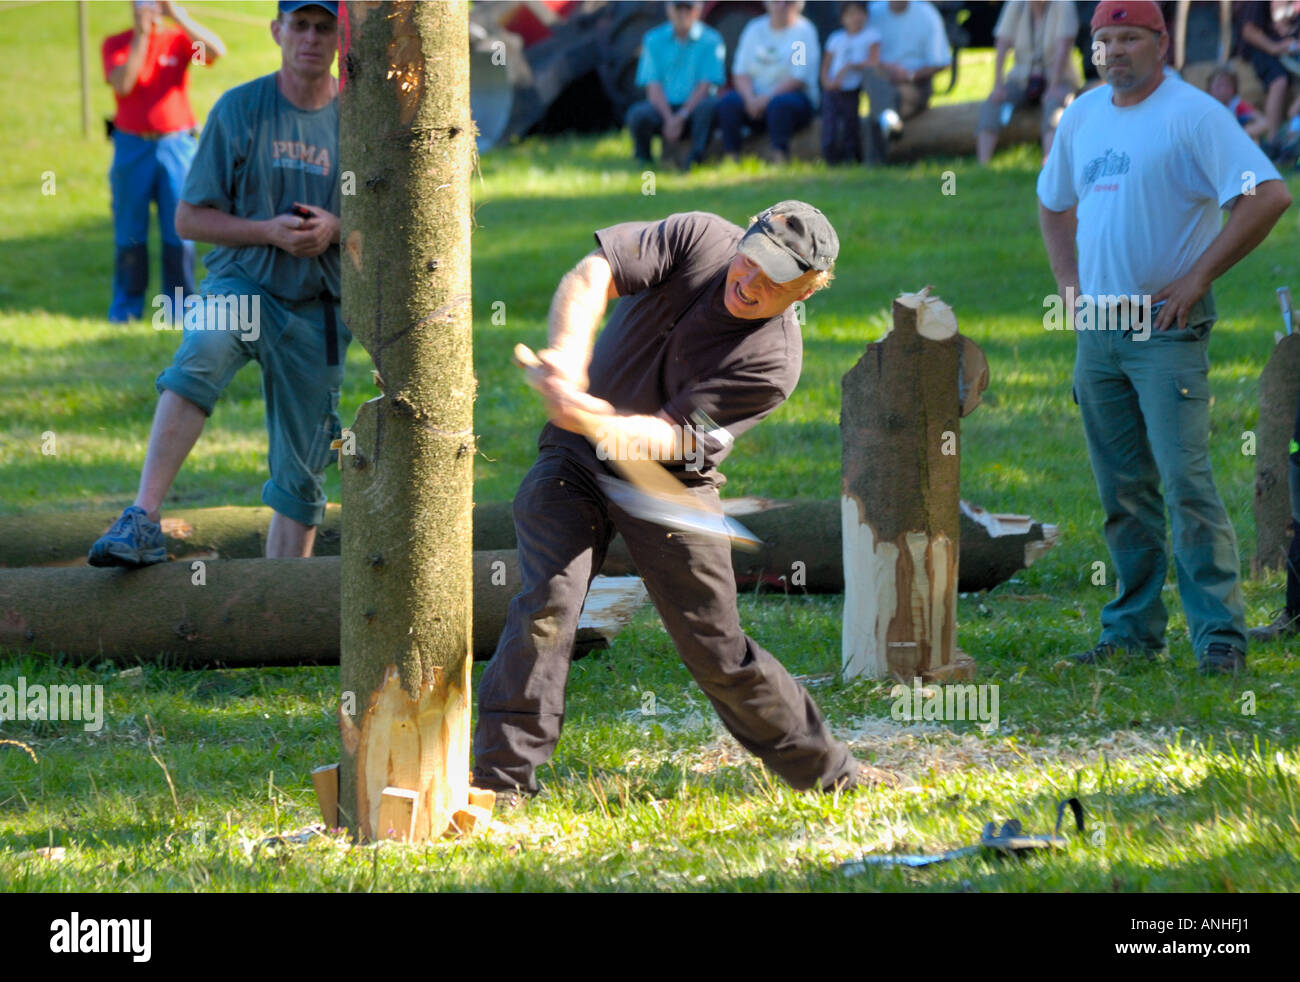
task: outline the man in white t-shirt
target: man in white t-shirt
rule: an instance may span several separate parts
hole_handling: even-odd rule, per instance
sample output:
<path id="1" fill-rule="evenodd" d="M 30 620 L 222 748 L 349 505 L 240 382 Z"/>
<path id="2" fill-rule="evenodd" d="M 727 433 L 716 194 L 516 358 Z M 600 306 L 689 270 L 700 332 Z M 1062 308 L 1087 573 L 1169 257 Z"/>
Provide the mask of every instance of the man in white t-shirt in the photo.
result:
<path id="1" fill-rule="evenodd" d="M 788 160 L 790 139 L 794 133 L 809 123 L 819 102 L 818 75 L 821 61 L 818 34 L 812 23 L 801 15 L 804 0 L 769 0 L 766 5 L 768 13 L 749 22 L 740 35 L 733 65 L 733 90 L 719 101 L 716 111 L 726 154 L 733 159 L 738 158 L 741 149 L 742 127 L 747 125 L 753 129 L 767 128 L 772 148 L 771 156 L 775 163 Z"/>
<path id="2" fill-rule="evenodd" d="M 876 126 L 872 127 L 874 158 L 883 159 L 885 147 L 880 137 L 882 132 L 901 133 L 902 121 L 916 116 L 926 108 L 932 93 L 932 77 L 952 63 L 951 52 L 942 18 L 933 5 L 925 0 L 875 0 L 870 7 L 870 23 L 881 35 L 880 66 L 865 75 L 864 84 L 870 99 L 870 112 Z"/>
<path id="3" fill-rule="evenodd" d="M 1209 461 L 1208 333 L 1216 317 L 1211 283 L 1263 240 L 1292 200 L 1275 169 L 1217 100 L 1161 70 L 1169 39 L 1159 7 L 1148 0 L 1108 0 L 1098 5 L 1091 23 L 1095 44 L 1104 49 L 1104 85 L 1084 94 L 1067 108 L 1037 184 L 1042 232 L 1059 294 L 1046 300 L 1045 326 L 1053 328 L 1051 310 L 1074 312 L 1078 340 L 1073 387 L 1106 520 L 1104 530 L 1117 581 L 1117 596 L 1103 609 L 1100 644 L 1072 658 L 1090 665 L 1127 650 L 1150 654 L 1164 648 L 1167 617 L 1161 593 L 1166 578 L 1165 505 L 1170 511 L 1179 591 L 1200 669 L 1207 673 L 1244 670 L 1246 641 L 1236 538 L 1212 479 Z"/>

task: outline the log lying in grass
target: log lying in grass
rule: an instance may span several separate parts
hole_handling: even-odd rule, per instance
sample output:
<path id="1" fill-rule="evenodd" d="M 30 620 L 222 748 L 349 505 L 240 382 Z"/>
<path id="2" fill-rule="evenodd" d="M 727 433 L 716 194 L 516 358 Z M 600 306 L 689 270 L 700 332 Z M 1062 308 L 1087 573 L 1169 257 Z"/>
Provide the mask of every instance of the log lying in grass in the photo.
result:
<path id="1" fill-rule="evenodd" d="M 837 501 L 788 501 L 760 498 L 724 499 L 724 511 L 739 518 L 767 544 L 758 553 L 733 552 L 733 565 L 740 587 L 839 594 L 843 589 L 840 505 Z M 1020 515 L 997 515 L 962 501 L 959 588 L 963 592 L 991 589 L 1030 565 L 1056 542 L 1056 528 Z M 84 565 L 87 547 L 117 515 L 104 512 L 75 512 L 0 518 L 0 566 Z M 168 552 L 174 559 L 242 559 L 262 556 L 269 508 L 221 507 L 163 513 Z M 473 536 L 475 550 L 513 550 L 516 544 L 510 502 L 490 502 L 475 504 Z M 316 552 L 321 556 L 339 554 L 341 509 L 331 504 L 318 534 Z M 633 575 L 637 572 L 620 538 L 615 538 L 601 572 L 610 576 Z"/>
<path id="2" fill-rule="evenodd" d="M 190 562 L 167 563 L 132 571 L 64 568 L 0 569 L 0 647 L 10 654 L 32 651 L 83 661 L 109 660 L 129 664 L 152 659 L 180 667 L 337 664 L 339 659 L 340 561 L 336 556 L 301 559 L 206 561 L 196 570 Z M 520 585 L 516 559 L 513 551 L 484 551 L 474 553 L 473 637 L 475 658 L 490 659 L 503 626 L 508 605 Z M 602 576 L 595 581 L 580 623 L 575 653 L 605 646 L 645 602 L 646 592 L 638 579 Z"/>

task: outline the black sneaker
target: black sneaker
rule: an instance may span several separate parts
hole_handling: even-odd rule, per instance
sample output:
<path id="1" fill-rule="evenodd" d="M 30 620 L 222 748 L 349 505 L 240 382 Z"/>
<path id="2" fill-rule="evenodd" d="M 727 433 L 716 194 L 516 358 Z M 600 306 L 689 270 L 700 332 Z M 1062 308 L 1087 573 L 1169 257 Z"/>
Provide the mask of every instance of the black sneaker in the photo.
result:
<path id="1" fill-rule="evenodd" d="M 1097 664 L 1107 661 L 1121 653 L 1122 649 L 1118 646 L 1109 642 L 1101 642 L 1092 649 L 1081 652 L 1073 653 L 1068 656 L 1071 661 L 1077 664 Z"/>
<path id="2" fill-rule="evenodd" d="M 1205 675 L 1222 674 L 1233 674 L 1246 670 L 1246 656 L 1244 650 L 1223 642 L 1216 642 L 1210 644 L 1198 659 L 1198 670 Z"/>
<path id="3" fill-rule="evenodd" d="M 1273 613 L 1271 622 L 1263 626 L 1249 629 L 1246 634 L 1251 641 L 1268 642 L 1300 635 L 1300 613 L 1291 613 L 1284 608 Z"/>

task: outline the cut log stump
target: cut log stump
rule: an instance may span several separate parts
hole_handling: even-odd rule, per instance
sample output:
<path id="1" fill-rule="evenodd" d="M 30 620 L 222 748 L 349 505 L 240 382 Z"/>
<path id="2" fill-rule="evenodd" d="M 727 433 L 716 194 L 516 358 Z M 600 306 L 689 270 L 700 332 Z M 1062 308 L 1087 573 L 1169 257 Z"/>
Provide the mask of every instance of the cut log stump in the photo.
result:
<path id="1" fill-rule="evenodd" d="M 958 435 L 961 406 L 959 391 L 962 344 L 951 308 L 924 292 L 900 296 L 893 304 L 893 326 L 883 339 L 868 345 L 865 354 L 843 378 L 842 414 L 842 544 L 845 585 L 842 655 L 845 677 L 950 679 L 973 675 L 974 664 L 956 648 L 956 609 L 960 528 Z"/>

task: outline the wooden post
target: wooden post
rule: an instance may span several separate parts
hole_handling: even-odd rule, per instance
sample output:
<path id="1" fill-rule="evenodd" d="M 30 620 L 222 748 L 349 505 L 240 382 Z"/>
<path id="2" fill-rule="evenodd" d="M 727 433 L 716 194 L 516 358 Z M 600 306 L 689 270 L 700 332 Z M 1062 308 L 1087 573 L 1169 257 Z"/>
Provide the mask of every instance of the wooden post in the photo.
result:
<path id="1" fill-rule="evenodd" d="M 380 838 L 384 790 L 393 786 L 416 794 L 409 837 L 417 842 L 440 836 L 469 800 L 472 464 L 475 452 L 470 273 L 470 180 L 474 164 L 474 127 L 469 110 L 468 4 L 462 0 L 442 2 L 348 3 L 349 36 L 341 70 L 347 81 L 340 94 L 340 153 L 343 171 L 354 171 L 354 193 L 342 196 L 343 310 L 354 337 L 371 356 L 383 393 L 362 405 L 353 426 L 357 452 L 343 466 L 341 613 L 341 816 L 364 842 Z"/>
<path id="2" fill-rule="evenodd" d="M 1283 337 L 1275 346 L 1260 375 L 1260 404 L 1256 438 L 1254 513 L 1256 528 L 1256 553 L 1252 563 L 1252 572 L 1257 576 L 1267 570 L 1284 569 L 1292 535 L 1288 451 L 1300 395 L 1300 333 Z"/>
<path id="3" fill-rule="evenodd" d="M 92 116 L 90 87 L 89 44 L 88 7 L 87 0 L 81 0 L 78 4 L 78 37 L 79 71 L 83 138 L 90 138 L 92 131 Z"/>
<path id="4" fill-rule="evenodd" d="M 973 676 L 974 662 L 956 648 L 956 610 L 960 510 L 958 437 L 962 400 L 959 388 L 962 343 L 952 310 L 926 291 L 899 296 L 893 303 L 893 328 L 882 340 L 868 345 L 864 355 L 842 380 L 842 534 L 845 586 L 842 652 L 845 677 L 945 680 Z"/>

